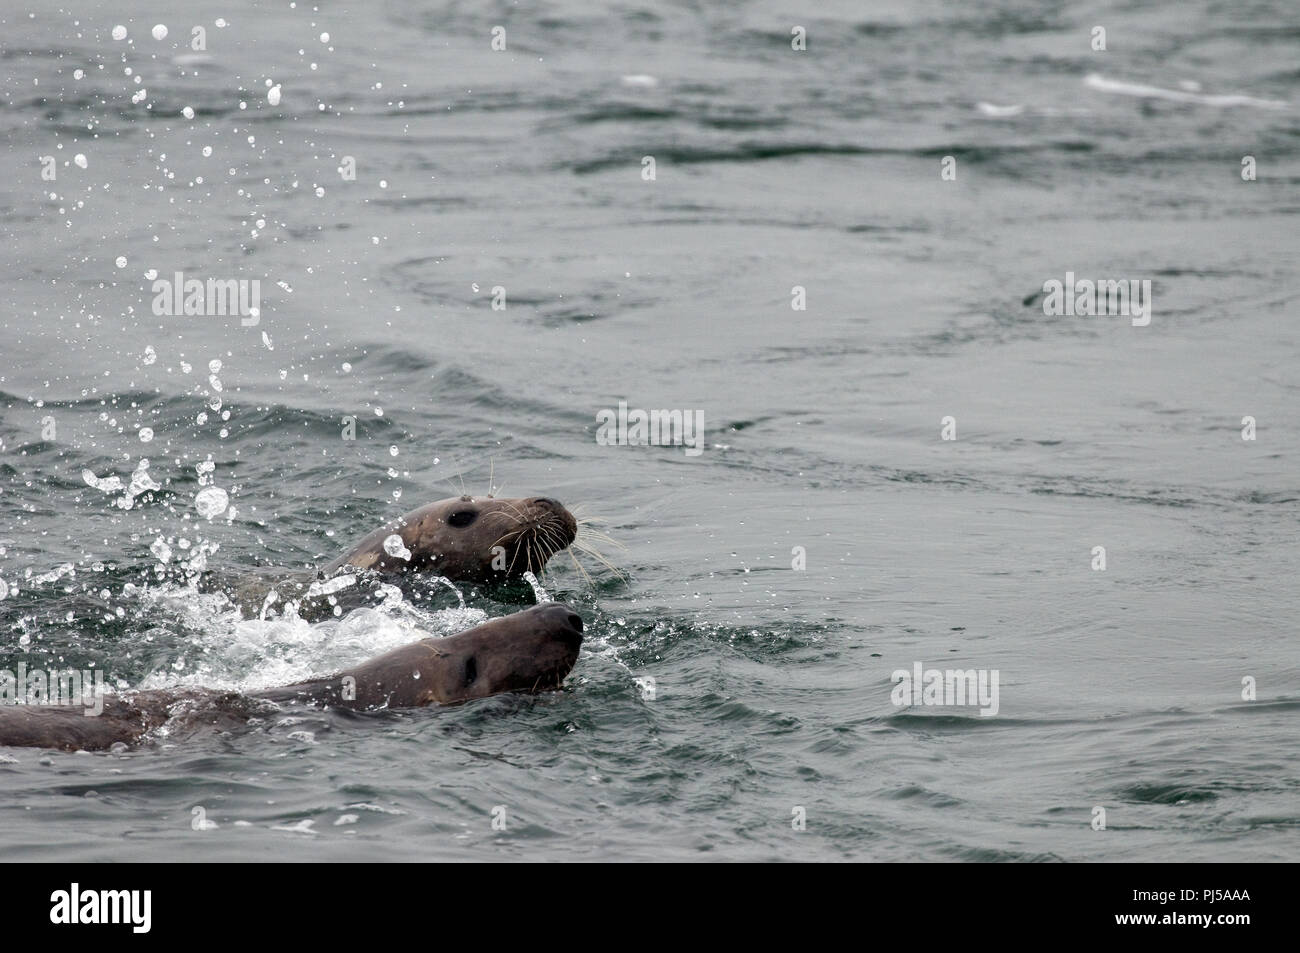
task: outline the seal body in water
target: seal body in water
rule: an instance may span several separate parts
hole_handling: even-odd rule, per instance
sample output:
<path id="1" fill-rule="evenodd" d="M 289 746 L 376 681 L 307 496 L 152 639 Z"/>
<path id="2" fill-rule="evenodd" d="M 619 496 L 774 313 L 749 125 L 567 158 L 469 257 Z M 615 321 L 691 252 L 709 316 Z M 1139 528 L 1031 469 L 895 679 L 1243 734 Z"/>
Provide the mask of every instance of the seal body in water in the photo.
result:
<path id="1" fill-rule="evenodd" d="M 314 572 L 278 570 L 276 576 L 210 571 L 199 582 L 201 590 L 225 592 L 245 613 L 255 614 L 277 604 L 293 603 L 296 613 L 311 622 L 328 616 L 343 605 L 348 609 L 375 601 L 375 589 L 342 591 L 358 580 L 339 578 L 345 573 L 374 572 L 374 581 L 396 580 L 410 574 L 440 576 L 453 581 L 486 585 L 516 581 L 527 571 L 538 573 L 554 554 L 567 548 L 577 538 L 577 520 L 561 503 L 546 497 L 507 499 L 465 496 L 429 503 L 370 532 L 350 550 Z"/>
<path id="2" fill-rule="evenodd" d="M 264 718 L 297 706 L 323 706 L 365 711 L 457 704 L 502 693 L 536 693 L 558 689 L 576 662 L 584 633 L 581 617 L 565 604 L 549 603 L 495 619 L 450 637 L 425 639 L 387 653 L 341 673 L 284 687 L 244 694 L 197 689 L 176 691 L 152 690 L 105 697 L 101 715 L 88 716 L 82 707 L 0 705 L 0 746 L 35 747 L 77 751 L 105 750 L 116 744 L 137 744 L 151 732 L 166 727 L 168 737 L 175 740 L 204 727 L 234 731 L 256 716 Z"/>

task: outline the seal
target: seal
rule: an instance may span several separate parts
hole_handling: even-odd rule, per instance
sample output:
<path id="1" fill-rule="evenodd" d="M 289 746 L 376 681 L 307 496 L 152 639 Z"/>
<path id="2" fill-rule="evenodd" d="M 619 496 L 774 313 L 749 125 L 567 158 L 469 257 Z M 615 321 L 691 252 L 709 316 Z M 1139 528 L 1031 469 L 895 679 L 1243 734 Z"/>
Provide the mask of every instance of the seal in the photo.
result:
<path id="1" fill-rule="evenodd" d="M 292 606 L 292 611 L 307 621 L 318 621 L 363 605 L 372 605 L 382 598 L 375 587 L 357 586 L 359 573 L 373 573 L 372 582 L 400 582 L 402 577 L 440 576 L 452 581 L 490 585 L 517 581 L 527 572 L 539 573 L 553 555 L 568 548 L 577 539 L 578 521 L 559 501 L 546 497 L 508 499 L 464 496 L 429 503 L 381 526 L 362 538 L 352 549 L 315 571 L 277 569 L 269 573 L 209 569 L 197 580 L 200 591 L 224 593 L 245 615 L 258 616 L 277 604 Z"/>
<path id="2" fill-rule="evenodd" d="M 558 689 L 575 663 L 584 632 L 582 618 L 565 604 L 547 603 L 484 623 L 449 638 L 430 638 L 404 646 L 337 675 L 253 694 L 282 705 L 309 704 L 363 710 L 451 705 L 502 693 L 534 694 Z"/>
<path id="3" fill-rule="evenodd" d="M 168 740 L 179 740 L 203 728 L 237 730 L 254 717 L 266 717 L 291 708 L 307 706 L 369 711 L 453 705 L 504 693 L 534 694 L 558 689 L 575 664 L 583 638 L 583 619 L 567 605 L 551 602 L 489 621 L 450 637 L 425 639 L 381 655 L 345 672 L 293 685 L 243 694 L 202 689 L 141 691 L 105 697 L 102 714 L 90 718 L 82 707 L 0 705 L 0 746 L 96 751 L 143 742 L 149 733 L 166 726 Z"/>
<path id="4" fill-rule="evenodd" d="M 485 584 L 521 578 L 525 572 L 539 572 L 552 555 L 567 548 L 577 537 L 577 520 L 561 503 L 548 497 L 505 499 L 465 496 L 431 502 L 367 534 L 352 550 L 323 567 L 321 572 L 326 578 L 347 567 L 375 570 L 382 573 L 431 572 L 452 580 Z"/>

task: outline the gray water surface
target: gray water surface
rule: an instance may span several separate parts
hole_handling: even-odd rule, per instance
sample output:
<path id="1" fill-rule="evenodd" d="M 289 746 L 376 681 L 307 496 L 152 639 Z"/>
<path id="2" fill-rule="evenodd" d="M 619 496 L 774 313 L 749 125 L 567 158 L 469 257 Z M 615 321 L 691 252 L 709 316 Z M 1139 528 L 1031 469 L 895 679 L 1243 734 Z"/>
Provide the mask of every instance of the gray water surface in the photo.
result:
<path id="1" fill-rule="evenodd" d="M 101 667 L 113 685 L 253 688 L 312 676 L 530 604 L 528 591 L 356 612 L 334 621 L 248 620 L 186 587 L 176 566 L 201 550 L 209 567 L 320 566 L 385 518 L 465 489 L 580 502 L 625 549 L 603 547 L 622 578 L 592 560 L 554 559 L 542 584 L 585 616 L 588 643 L 563 692 L 425 711 L 318 717 L 109 756 L 0 749 L 0 856 L 7 860 L 395 859 L 1295 860 L 1300 854 L 1300 652 L 1297 648 L 1300 142 L 1300 22 L 1291 3 L 827 2 L 532 4 L 395 0 L 340 9 L 306 3 L 113 1 L 0 13 L 0 593 L 0 665 Z M 705 449 L 598 446 L 596 413 L 619 404 L 703 412 Z M 1151 280 L 1151 320 L 1044 314 L 1043 283 L 1069 273 L 1093 279 Z M 892 673 L 917 664 L 998 672 L 999 709 L 894 705 Z M 154 314 L 154 276 L 261 280 L 259 318 Z M 160 487 L 131 497 L 86 483 L 141 471 Z M 204 520 L 194 500 L 211 484 L 236 511 Z M 193 25 L 205 27 L 206 51 L 189 49 Z"/>

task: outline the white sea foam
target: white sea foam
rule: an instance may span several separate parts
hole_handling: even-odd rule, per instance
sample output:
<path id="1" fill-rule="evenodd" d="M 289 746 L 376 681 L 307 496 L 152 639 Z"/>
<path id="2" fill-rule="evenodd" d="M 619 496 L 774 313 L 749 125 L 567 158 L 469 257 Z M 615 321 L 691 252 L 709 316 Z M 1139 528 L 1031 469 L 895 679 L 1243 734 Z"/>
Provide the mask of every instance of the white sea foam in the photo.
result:
<path id="1" fill-rule="evenodd" d="M 246 620 L 222 593 L 202 593 L 174 582 L 156 588 L 127 590 L 139 596 L 150 613 L 165 620 L 155 632 L 155 649 L 160 642 L 173 642 L 175 654 L 186 658 L 184 669 L 162 664 L 136 688 L 204 688 L 248 692 L 289 684 L 336 672 L 385 652 L 425 638 L 451 635 L 486 621 L 486 613 L 479 609 L 453 608 L 431 611 L 418 608 L 405 601 L 387 599 L 376 608 L 357 608 L 342 617 L 313 624 L 294 616 Z"/>
<path id="2" fill-rule="evenodd" d="M 1084 80 L 1085 85 L 1098 91 L 1145 98 L 1165 99 L 1170 101 L 1222 107 L 1248 106 L 1257 108 L 1282 109 L 1289 107 L 1289 103 L 1285 101 L 1259 98 L 1236 94 L 1213 95 L 1183 90 L 1169 89 L 1145 84 L 1133 83 L 1110 79 L 1095 73 L 1089 73 Z"/>
<path id="3" fill-rule="evenodd" d="M 1025 111 L 1025 107 L 1022 103 L 1005 106 L 1001 106 L 981 101 L 975 106 L 981 114 L 994 118 L 1008 118 L 1021 115 Z"/>

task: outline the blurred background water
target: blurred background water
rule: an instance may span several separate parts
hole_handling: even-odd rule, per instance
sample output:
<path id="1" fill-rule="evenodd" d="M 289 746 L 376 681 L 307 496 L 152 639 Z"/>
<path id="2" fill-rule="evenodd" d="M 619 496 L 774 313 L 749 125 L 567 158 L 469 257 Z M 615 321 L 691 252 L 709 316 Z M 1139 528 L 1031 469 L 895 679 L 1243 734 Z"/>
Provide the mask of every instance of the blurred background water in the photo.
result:
<path id="1" fill-rule="evenodd" d="M 627 549 L 605 551 L 627 578 L 558 557 L 542 582 L 587 618 L 588 643 L 564 693 L 431 711 L 317 718 L 115 756 L 0 750 L 0 855 L 7 859 L 452 859 L 1295 860 L 1300 842 L 1300 654 L 1297 650 L 1297 253 L 1300 19 L 1287 2 L 1148 2 L 512 3 L 397 0 L 360 5 L 118 0 L 59 9 L 6 5 L 0 36 L 0 665 L 102 667 L 112 684 L 248 687 L 320 674 L 399 644 L 523 607 L 527 594 L 354 612 L 335 622 L 250 621 L 177 581 L 176 563 L 231 568 L 320 565 L 385 518 L 467 488 L 582 502 Z M 1000 712 L 893 705 L 891 673 L 917 663 L 1000 673 Z M 595 413 L 618 405 L 703 411 L 708 449 L 597 446 Z M 1044 315 L 1042 286 L 1065 275 L 1153 281 L 1152 320 Z M 154 276 L 260 280 L 258 324 L 228 316 L 155 316 Z M 205 520 L 194 501 L 218 486 L 234 511 Z M 490 829 L 494 806 L 507 805 L 508 830 Z M 192 831 L 195 806 L 216 828 Z"/>

